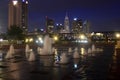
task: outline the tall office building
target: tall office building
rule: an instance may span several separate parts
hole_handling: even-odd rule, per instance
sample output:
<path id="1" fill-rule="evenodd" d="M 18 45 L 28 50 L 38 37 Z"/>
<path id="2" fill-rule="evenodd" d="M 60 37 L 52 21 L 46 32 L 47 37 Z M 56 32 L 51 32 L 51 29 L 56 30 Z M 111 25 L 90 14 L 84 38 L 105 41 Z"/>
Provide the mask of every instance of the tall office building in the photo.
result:
<path id="1" fill-rule="evenodd" d="M 60 32 L 64 30 L 64 26 L 61 24 L 56 24 L 56 26 L 55 31 L 58 33 L 62 33 Z"/>
<path id="2" fill-rule="evenodd" d="M 80 19 L 74 18 L 73 22 L 72 23 L 72 32 L 75 33 L 79 33 L 83 32 L 83 24 L 82 19 Z"/>
<path id="3" fill-rule="evenodd" d="M 49 33 L 53 33 L 54 29 L 54 20 L 47 17 L 46 18 L 46 32 Z"/>
<path id="4" fill-rule="evenodd" d="M 21 28 L 25 31 L 27 31 L 28 25 L 28 0 L 9 0 L 9 6 L 7 7 L 9 7 L 8 11 L 9 9 L 8 13 L 9 11 L 8 16 L 9 19 L 8 20 L 8 28 L 9 30 L 11 26 L 16 25 L 14 26 L 19 26 Z"/>
<path id="5" fill-rule="evenodd" d="M 85 21 L 84 21 L 83 25 L 84 29 L 84 33 L 89 34 L 90 32 L 90 24 L 88 20 L 87 20 Z"/>
<path id="6" fill-rule="evenodd" d="M 65 33 L 70 33 L 70 28 L 68 15 L 66 14 L 64 22 L 64 25 Z"/>

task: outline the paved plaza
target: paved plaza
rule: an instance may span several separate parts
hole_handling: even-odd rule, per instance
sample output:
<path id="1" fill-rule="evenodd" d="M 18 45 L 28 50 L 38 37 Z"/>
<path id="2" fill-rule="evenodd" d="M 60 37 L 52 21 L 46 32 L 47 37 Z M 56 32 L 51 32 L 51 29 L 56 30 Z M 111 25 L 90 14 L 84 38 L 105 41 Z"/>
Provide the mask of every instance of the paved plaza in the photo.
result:
<path id="1" fill-rule="evenodd" d="M 120 52 L 114 50 L 114 46 L 102 46 L 103 50 L 102 52 L 96 52 L 89 55 L 88 54 L 83 56 L 82 54 L 79 59 L 75 59 L 71 58 L 69 63 L 65 64 L 56 64 L 54 60 L 54 56 L 41 56 L 37 55 L 37 60 L 32 62 L 28 61 L 25 57 L 22 56 L 22 57 L 19 56 L 8 60 L 4 60 L 0 62 L 0 79 L 3 80 L 117 80 L 115 79 L 119 80 L 119 74 L 120 70 L 119 69 L 120 65 L 119 62 L 120 58 L 119 54 Z M 59 53 L 63 52 L 62 51 L 62 49 L 57 52 Z"/>

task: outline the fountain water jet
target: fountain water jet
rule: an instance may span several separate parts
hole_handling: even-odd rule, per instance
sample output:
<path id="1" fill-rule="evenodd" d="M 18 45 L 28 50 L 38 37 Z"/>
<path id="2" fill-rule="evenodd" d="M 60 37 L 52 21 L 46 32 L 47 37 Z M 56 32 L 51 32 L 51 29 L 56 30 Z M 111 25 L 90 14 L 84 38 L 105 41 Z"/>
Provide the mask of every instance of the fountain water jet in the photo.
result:
<path id="1" fill-rule="evenodd" d="M 28 44 L 26 44 L 25 50 L 25 54 L 27 58 L 29 58 L 30 52 L 30 48 Z"/>
<path id="2" fill-rule="evenodd" d="M 76 46 L 75 51 L 73 54 L 73 58 L 80 58 L 80 56 L 78 52 L 78 48 Z"/>
<path id="3" fill-rule="evenodd" d="M 28 60 L 29 61 L 35 61 L 35 55 L 32 49 L 31 48 L 30 54 Z"/>
<path id="4" fill-rule="evenodd" d="M 69 60 L 67 56 L 66 57 L 66 53 L 62 53 L 60 57 L 60 59 L 59 63 L 61 64 L 65 64 L 69 63 Z"/>
<path id="5" fill-rule="evenodd" d="M 92 52 L 95 52 L 96 50 L 94 43 L 92 46 Z"/>
<path id="6" fill-rule="evenodd" d="M 72 53 L 72 48 L 70 48 L 72 47 L 68 48 L 68 55 L 71 55 Z"/>
<path id="7" fill-rule="evenodd" d="M 9 50 L 8 51 L 5 57 L 7 59 L 12 58 L 12 55 Z"/>
<path id="8" fill-rule="evenodd" d="M 88 53 L 92 53 L 92 52 L 91 48 L 88 48 Z"/>
<path id="9" fill-rule="evenodd" d="M 52 38 L 49 37 L 49 35 L 45 35 L 43 48 L 42 53 L 39 55 L 52 55 L 53 54 L 52 51 Z"/>
<path id="10" fill-rule="evenodd" d="M 30 48 L 28 44 L 26 44 L 25 51 L 26 52 L 30 52 Z"/>
<path id="11" fill-rule="evenodd" d="M 15 50 L 13 45 L 10 45 L 10 47 L 7 53 L 5 58 L 7 59 L 12 58 L 15 53 Z"/>

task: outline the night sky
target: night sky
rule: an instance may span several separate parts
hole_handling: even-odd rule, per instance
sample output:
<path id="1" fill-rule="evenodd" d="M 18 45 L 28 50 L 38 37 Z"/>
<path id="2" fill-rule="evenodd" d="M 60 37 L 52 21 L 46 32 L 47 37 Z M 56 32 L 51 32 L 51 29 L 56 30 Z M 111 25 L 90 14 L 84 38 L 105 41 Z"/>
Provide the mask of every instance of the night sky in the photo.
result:
<path id="1" fill-rule="evenodd" d="M 82 19 L 83 21 L 88 20 L 90 23 L 91 27 L 91 31 L 107 31 L 120 30 L 120 0 L 29 0 L 29 30 L 31 31 L 35 28 L 44 28 L 45 26 L 45 17 L 47 16 L 55 20 L 55 23 L 63 23 L 67 11 L 70 21 L 70 22 L 76 17 Z M 7 26 L 8 20 L 7 22 L 8 16 L 8 0 L 0 0 L 0 32 L 4 32 L 7 30 Z"/>

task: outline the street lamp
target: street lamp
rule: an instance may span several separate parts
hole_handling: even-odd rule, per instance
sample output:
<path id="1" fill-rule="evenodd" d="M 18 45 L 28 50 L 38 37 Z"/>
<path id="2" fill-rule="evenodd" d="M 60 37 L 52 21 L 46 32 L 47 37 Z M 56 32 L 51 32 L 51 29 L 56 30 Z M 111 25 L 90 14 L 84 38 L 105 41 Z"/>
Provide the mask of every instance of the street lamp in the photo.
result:
<path id="1" fill-rule="evenodd" d="M 120 38 L 120 34 L 118 33 L 116 33 L 116 38 Z"/>
<path id="2" fill-rule="evenodd" d="M 54 36 L 54 40 L 57 41 L 58 39 L 58 37 L 56 36 Z"/>

